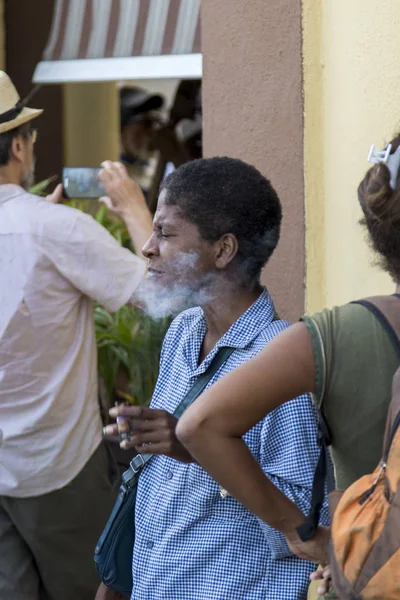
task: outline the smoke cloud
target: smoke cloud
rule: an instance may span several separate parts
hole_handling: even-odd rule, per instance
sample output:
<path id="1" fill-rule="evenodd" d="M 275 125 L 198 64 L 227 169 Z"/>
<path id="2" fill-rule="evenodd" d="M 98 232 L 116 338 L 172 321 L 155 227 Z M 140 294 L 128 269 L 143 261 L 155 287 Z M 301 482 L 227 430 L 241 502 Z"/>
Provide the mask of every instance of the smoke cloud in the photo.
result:
<path id="1" fill-rule="evenodd" d="M 159 319 L 176 315 L 185 310 L 192 307 L 202 305 L 212 300 L 212 295 L 209 288 L 216 276 L 213 272 L 199 278 L 197 271 L 197 266 L 199 255 L 196 251 L 183 253 L 173 261 L 168 262 L 168 269 L 175 279 L 165 284 L 150 276 L 144 279 L 133 296 L 132 301 L 140 306 L 144 312 L 154 319 Z"/>

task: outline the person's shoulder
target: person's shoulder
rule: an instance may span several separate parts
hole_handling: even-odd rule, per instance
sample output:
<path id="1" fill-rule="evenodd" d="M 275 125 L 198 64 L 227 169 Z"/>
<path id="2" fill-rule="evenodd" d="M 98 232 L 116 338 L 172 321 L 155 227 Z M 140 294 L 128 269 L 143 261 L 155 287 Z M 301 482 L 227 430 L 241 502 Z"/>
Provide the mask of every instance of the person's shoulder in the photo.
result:
<path id="1" fill-rule="evenodd" d="M 81 211 L 59 204 L 54 204 L 46 199 L 26 191 L 22 189 L 15 197 L 13 205 L 17 208 L 19 219 L 19 228 L 20 232 L 25 232 L 38 238 L 56 239 L 58 241 L 66 239 L 73 229 Z"/>
<path id="2" fill-rule="evenodd" d="M 70 225 L 72 227 L 89 224 L 94 226 L 98 225 L 93 217 L 79 209 L 63 204 L 54 204 L 42 198 L 40 199 L 40 205 L 43 211 L 46 212 L 50 219 Z"/>
<path id="3" fill-rule="evenodd" d="M 284 330 L 290 327 L 291 323 L 284 319 L 280 318 L 276 310 L 273 299 L 265 288 L 264 291 L 256 302 L 251 308 L 251 318 L 253 331 L 257 332 L 256 339 L 265 343 L 270 341 Z"/>
<path id="4" fill-rule="evenodd" d="M 35 212 L 36 217 L 42 228 L 44 233 L 48 235 L 56 234 L 58 238 L 63 237 L 71 232 L 82 212 L 71 207 L 60 204 L 55 204 L 42 197 L 31 194 L 27 194 L 29 197 L 30 205 Z"/>
<path id="5" fill-rule="evenodd" d="M 340 306 L 336 306 L 331 309 L 327 308 L 318 313 L 315 313 L 311 316 L 304 315 L 302 319 L 309 327 L 315 324 L 322 335 L 331 335 L 336 337 L 343 332 L 347 337 L 356 334 L 359 336 L 367 335 L 371 326 L 375 329 L 376 319 L 371 311 L 361 304 L 356 302 L 352 302 Z"/>
<path id="6" fill-rule="evenodd" d="M 81 242 L 85 242 L 89 243 L 96 240 L 111 237 L 107 230 L 94 219 L 91 215 L 86 213 L 81 210 L 66 205 L 58 204 L 54 204 L 44 199 L 39 198 L 38 207 L 39 208 L 38 215 L 43 225 L 43 231 L 47 237 L 52 237 L 56 236 L 58 240 Z"/>
<path id="7" fill-rule="evenodd" d="M 374 365 L 384 357 L 384 362 L 397 360 L 397 354 L 386 331 L 372 311 L 361 304 L 354 302 L 330 309 L 326 309 L 309 317 L 302 317 L 309 331 L 318 361 L 324 360 L 329 365 L 334 363 L 337 367 L 337 371 L 346 371 L 352 367 L 354 361 L 358 361 L 362 355 L 364 364 Z"/>
<path id="8" fill-rule="evenodd" d="M 325 318 L 338 319 L 344 321 L 353 320 L 354 316 L 361 315 L 365 312 L 365 307 L 363 307 L 355 301 L 356 302 L 351 302 L 341 305 L 330 308 L 326 308 L 319 312 L 312 315 L 312 319 L 320 319 Z"/>
<path id="9" fill-rule="evenodd" d="M 259 340 L 263 340 L 267 342 L 271 340 L 277 336 L 286 329 L 292 325 L 289 321 L 277 317 L 272 320 L 267 321 L 260 330 L 258 337 Z"/>

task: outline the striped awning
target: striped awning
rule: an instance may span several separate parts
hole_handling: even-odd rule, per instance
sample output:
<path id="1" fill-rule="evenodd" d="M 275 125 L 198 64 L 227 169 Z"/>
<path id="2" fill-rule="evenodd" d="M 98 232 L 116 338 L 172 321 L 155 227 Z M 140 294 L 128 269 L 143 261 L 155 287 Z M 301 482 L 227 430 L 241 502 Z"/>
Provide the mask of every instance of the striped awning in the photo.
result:
<path id="1" fill-rule="evenodd" d="M 34 74 L 34 82 L 41 83 L 96 81 L 161 78 L 201 78 L 200 17 L 200 0 L 55 0 L 54 14 L 49 39 L 43 55 L 43 60 L 38 65 Z"/>

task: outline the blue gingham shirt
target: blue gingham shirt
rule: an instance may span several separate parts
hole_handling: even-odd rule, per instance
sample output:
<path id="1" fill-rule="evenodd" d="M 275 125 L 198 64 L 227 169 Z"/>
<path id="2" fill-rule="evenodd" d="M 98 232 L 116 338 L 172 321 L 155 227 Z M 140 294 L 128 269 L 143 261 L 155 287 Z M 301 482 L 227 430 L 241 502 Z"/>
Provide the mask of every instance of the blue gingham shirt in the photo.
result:
<path id="1" fill-rule="evenodd" d="M 306 599 L 310 573 L 314 570 L 314 565 L 291 555 L 283 536 L 255 517 L 232 497 L 221 498 L 219 485 L 196 463 L 185 464 L 164 456 L 156 456 L 143 468 L 139 480 L 135 517 L 136 532 L 133 556 L 133 588 L 131 600 L 297 600 Z M 236 321 L 199 366 L 197 361 L 207 326 L 201 308 L 187 310 L 175 319 L 166 336 L 161 354 L 160 371 L 151 406 L 173 412 L 197 379 L 207 368 L 221 346 L 236 348 L 208 385 L 254 356 L 290 323 L 274 319 L 274 304 L 265 290 L 253 305 Z M 247 433 L 244 439 L 267 476 L 307 514 L 310 506 L 312 481 L 319 451 L 316 442 L 316 418 L 310 397 L 303 396 L 276 409 Z M 328 522 L 326 509 L 323 522 Z"/>

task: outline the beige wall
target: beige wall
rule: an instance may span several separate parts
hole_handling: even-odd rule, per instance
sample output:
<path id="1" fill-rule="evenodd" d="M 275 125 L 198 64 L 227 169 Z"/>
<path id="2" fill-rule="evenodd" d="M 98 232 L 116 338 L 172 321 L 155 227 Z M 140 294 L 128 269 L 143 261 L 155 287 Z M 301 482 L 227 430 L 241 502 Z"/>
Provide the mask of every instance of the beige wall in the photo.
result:
<path id="1" fill-rule="evenodd" d="M 63 86 L 64 104 L 64 150 L 65 164 L 71 166 L 96 166 L 106 159 L 117 160 L 119 153 L 119 109 L 117 87 L 115 83 L 89 83 L 85 84 L 68 84 Z"/>
<path id="2" fill-rule="evenodd" d="M 308 311 L 318 310 L 323 307 L 343 303 L 351 299 L 371 294 L 390 292 L 394 288 L 391 279 L 371 265 L 373 257 L 366 244 L 358 221 L 361 215 L 356 196 L 357 185 L 368 167 L 366 160 L 371 142 L 381 147 L 400 126 L 400 64 L 397 49 L 400 26 L 400 2 L 396 0 L 382 0 L 378 3 L 361 0 L 303 0 L 303 35 L 305 122 L 304 138 L 305 158 L 306 240 L 307 271 L 306 280 L 306 306 Z"/>
<path id="3" fill-rule="evenodd" d="M 303 113 L 301 59 L 301 0 L 202 0 L 203 97 L 204 151 L 206 156 L 225 155 L 241 158 L 253 164 L 272 181 L 282 200 L 284 211 L 284 220 L 281 243 L 265 274 L 265 280 L 275 299 L 278 311 L 287 318 L 296 319 L 304 311 L 304 225 L 303 178 Z"/>

